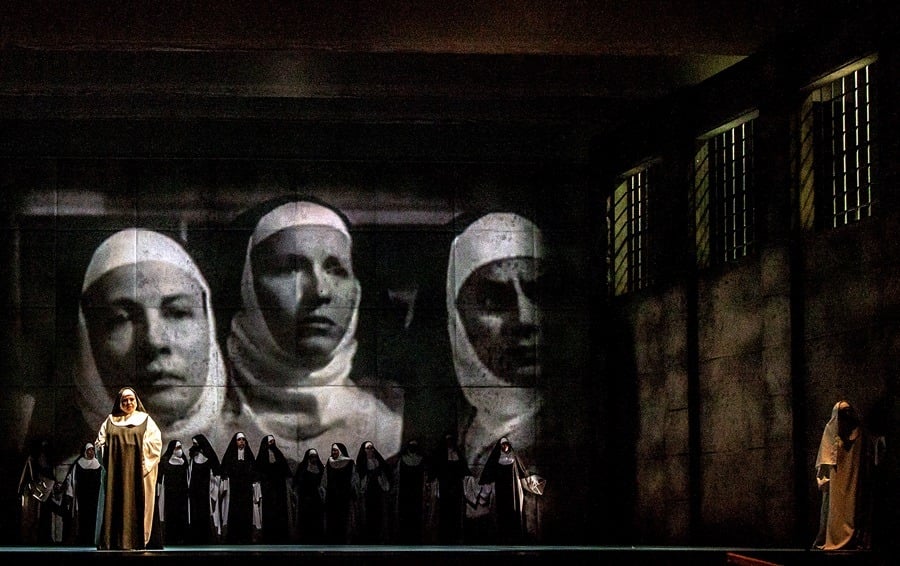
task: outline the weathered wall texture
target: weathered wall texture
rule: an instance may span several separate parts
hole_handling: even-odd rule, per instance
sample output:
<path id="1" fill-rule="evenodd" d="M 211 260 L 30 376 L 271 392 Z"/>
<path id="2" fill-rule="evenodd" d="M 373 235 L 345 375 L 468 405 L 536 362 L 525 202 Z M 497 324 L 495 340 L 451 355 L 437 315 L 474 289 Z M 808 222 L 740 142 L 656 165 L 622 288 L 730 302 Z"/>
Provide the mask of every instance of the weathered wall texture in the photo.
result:
<path id="1" fill-rule="evenodd" d="M 698 406 L 688 407 L 687 307 L 680 286 L 657 293 L 642 293 L 628 299 L 623 309 L 633 339 L 635 375 L 638 383 L 640 424 L 637 446 L 637 523 L 642 540 L 679 544 L 692 540 L 688 520 L 690 472 L 688 410 L 699 410 L 700 530 L 692 535 L 707 543 L 786 545 L 794 543 L 795 521 L 804 522 L 806 534 L 815 535 L 818 505 L 813 468 L 821 432 L 835 402 L 847 398 L 883 430 L 895 395 L 896 323 L 884 318 L 899 308 L 896 246 L 886 244 L 896 221 L 875 220 L 806 238 L 800 283 L 805 295 L 791 296 L 789 253 L 783 249 L 771 249 L 726 272 L 703 277 L 698 284 Z M 792 341 L 791 300 L 803 302 L 802 334 L 797 345 Z M 799 414 L 794 409 L 792 374 L 798 373 L 805 394 Z M 796 455 L 793 428 L 798 419 L 807 453 Z M 809 517 L 797 517 L 795 497 L 808 497 Z M 806 359 L 806 368 L 792 366 L 792 348 L 799 348 Z M 794 494 L 795 473 L 803 476 L 808 493 Z"/>
<path id="2" fill-rule="evenodd" d="M 648 538 L 639 541 L 651 543 L 659 537 L 674 541 L 685 541 L 689 534 L 688 417 L 686 354 L 686 304 L 683 291 L 676 288 L 658 296 L 646 297 L 629 305 L 625 317 L 632 330 L 635 374 L 638 385 L 638 430 L 635 449 L 637 496 L 636 518 L 642 535 Z"/>
<path id="3" fill-rule="evenodd" d="M 806 295 L 804 352 L 807 362 L 805 414 L 796 415 L 806 423 L 806 443 L 809 448 L 804 459 L 798 459 L 799 472 L 813 479 L 816 453 L 823 428 L 835 403 L 843 398 L 858 407 L 869 427 L 884 435 L 890 427 L 890 419 L 896 419 L 896 382 L 897 362 L 895 314 L 900 303 L 896 238 L 897 220 L 894 212 L 892 216 L 806 240 L 805 244 L 803 284 Z M 808 497 L 817 503 L 819 497 L 811 480 Z M 810 528 L 816 525 L 814 516 L 810 521 Z M 881 492 L 879 500 L 889 495 Z"/>
<path id="4" fill-rule="evenodd" d="M 685 102 L 665 109 L 661 116 L 680 115 L 685 122 L 648 138 L 635 137 L 635 155 L 653 154 L 687 163 L 682 146 L 722 115 L 753 105 L 761 111 L 756 121 L 761 142 L 756 146 L 759 247 L 752 255 L 721 268 L 695 268 L 690 261 L 662 263 L 663 273 L 651 287 L 612 299 L 632 348 L 615 368 L 635 381 L 639 394 L 639 431 L 636 446 L 637 482 L 634 524 L 637 541 L 661 544 L 718 544 L 809 547 L 817 531 L 820 496 L 816 488 L 814 464 L 822 430 L 836 401 L 847 399 L 859 409 L 870 429 L 891 439 L 898 431 L 897 359 L 900 286 L 897 180 L 898 117 L 896 47 L 888 44 L 816 55 L 772 54 L 765 64 L 744 67 L 729 85 L 708 85 L 700 101 L 721 103 L 724 109 Z M 876 146 L 876 201 L 872 218 L 836 229 L 802 229 L 797 221 L 796 183 L 790 165 L 793 130 L 789 127 L 805 82 L 853 58 L 878 51 L 876 100 L 872 106 Z M 668 165 L 668 189 L 658 200 L 672 217 L 664 220 L 664 231 L 679 223 L 691 182 L 687 168 Z M 884 483 L 876 496 L 876 533 L 890 525 L 897 490 Z M 771 95 L 732 104 L 731 88 L 773 78 Z M 690 232 L 663 242 L 664 255 L 677 256 L 692 244 Z M 881 463 L 885 474 L 897 473 L 897 458 L 888 451 Z M 879 541 L 891 544 L 890 534 Z"/>

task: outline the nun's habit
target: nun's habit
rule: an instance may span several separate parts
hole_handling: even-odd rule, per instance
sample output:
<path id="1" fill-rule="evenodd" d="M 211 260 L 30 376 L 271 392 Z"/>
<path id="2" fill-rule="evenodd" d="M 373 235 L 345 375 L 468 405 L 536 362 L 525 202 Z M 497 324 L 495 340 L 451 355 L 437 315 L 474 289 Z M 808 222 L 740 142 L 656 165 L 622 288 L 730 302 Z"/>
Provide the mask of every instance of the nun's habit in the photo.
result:
<path id="1" fill-rule="evenodd" d="M 372 442 L 366 441 L 361 444 L 358 452 L 356 462 L 356 471 L 359 477 L 359 528 L 360 542 L 364 543 L 376 544 L 388 542 L 388 537 L 392 529 L 389 513 L 393 506 L 393 499 L 391 495 L 393 476 L 392 470 L 383 457 Z"/>
<path id="2" fill-rule="evenodd" d="M 180 545 L 186 542 L 189 512 L 188 478 L 189 463 L 184 454 L 182 442 L 173 438 L 169 443 L 160 461 L 157 493 L 158 499 L 158 510 L 163 529 L 163 542 L 168 545 Z"/>
<path id="3" fill-rule="evenodd" d="M 405 445 L 398 460 L 396 473 L 397 483 L 397 515 L 399 538 L 400 544 L 422 544 L 425 539 L 424 531 L 426 520 L 426 461 L 417 440 L 410 440 Z"/>
<path id="4" fill-rule="evenodd" d="M 273 435 L 267 435 L 261 441 L 256 457 L 256 469 L 261 489 L 262 537 L 262 542 L 269 544 L 288 544 L 289 540 L 289 528 L 291 523 L 289 514 L 290 506 L 288 491 L 288 484 L 292 475 L 288 462 L 275 441 Z"/>
<path id="5" fill-rule="evenodd" d="M 93 452 L 95 446 L 91 443 L 87 443 L 84 447 L 82 455 L 72 464 L 68 479 L 68 488 L 69 494 L 73 499 L 73 526 L 75 530 L 75 544 L 79 546 L 95 546 L 96 523 L 101 471 L 100 463 Z"/>
<path id="6" fill-rule="evenodd" d="M 209 329 L 209 343 L 208 370 L 202 394 L 192 406 L 184 408 L 180 418 L 170 423 L 161 421 L 166 438 L 190 438 L 199 433 L 211 434 L 213 438 L 217 438 L 216 426 L 221 416 L 225 395 L 225 372 L 224 363 L 216 338 L 215 322 L 209 286 L 194 261 L 176 241 L 160 233 L 145 229 L 134 228 L 123 230 L 112 235 L 96 249 L 86 271 L 82 288 L 82 293 L 105 274 L 119 267 L 153 261 L 169 264 L 187 273 L 200 284 L 204 295 L 204 308 Z M 84 311 L 79 307 L 77 334 L 79 355 L 75 378 L 76 402 L 87 424 L 103 421 L 113 400 L 113 392 L 108 389 L 98 372 L 91 348 Z"/>
<path id="7" fill-rule="evenodd" d="M 154 529 L 156 486 L 162 442 L 160 429 L 146 411 L 143 404 L 133 388 L 125 387 L 119 391 L 113 403 L 113 408 L 101 425 L 94 445 L 98 448 L 102 467 L 101 484 L 98 521 L 97 548 L 103 550 L 121 550 L 144 549 L 151 543 L 151 533 L 157 540 L 158 536 Z M 122 394 L 127 390 L 135 393 L 136 408 L 129 416 L 123 412 L 120 403 Z"/>
<path id="8" fill-rule="evenodd" d="M 324 543 L 325 507 L 325 491 L 324 482 L 325 466 L 322 462 L 316 449 L 311 448 L 306 451 L 303 459 L 298 466 L 293 479 L 293 488 L 297 503 L 296 516 L 297 534 L 299 542 L 306 544 L 320 544 Z"/>
<path id="9" fill-rule="evenodd" d="M 512 213 L 489 213 L 475 221 L 453 240 L 450 250 L 446 286 L 446 302 L 448 314 L 448 331 L 452 350 L 455 373 L 463 394 L 470 406 L 461 411 L 462 417 L 460 425 L 463 452 L 467 455 L 469 468 L 477 475 L 497 438 L 506 435 L 522 452 L 529 452 L 534 444 L 537 431 L 536 422 L 544 401 L 538 388 L 514 386 L 492 372 L 479 358 L 467 334 L 457 304 L 458 295 L 468 277 L 479 268 L 495 261 L 519 257 L 544 258 L 543 241 L 540 230 L 530 220 Z"/>
<path id="10" fill-rule="evenodd" d="M 338 230 L 346 237 L 348 246 L 352 246 L 352 239 L 344 220 L 332 209 L 312 202 L 300 201 L 283 204 L 261 217 L 248 243 L 241 282 L 242 309 L 233 318 L 227 342 L 227 350 L 233 369 L 231 373 L 236 399 L 232 428 L 245 431 L 250 437 L 273 434 L 282 441 L 284 453 L 290 462 L 298 462 L 306 449 L 335 438 L 370 438 L 392 456 L 401 450 L 402 414 L 394 411 L 368 390 L 356 384 L 350 376 L 357 347 L 355 335 L 361 292 L 358 280 L 352 319 L 330 362 L 322 369 L 311 369 L 293 352 L 286 351 L 277 344 L 265 322 L 254 286 L 251 257 L 254 247 L 281 230 L 292 227 L 323 226 Z M 400 391 L 396 389 L 392 393 L 403 399 Z"/>
<path id="11" fill-rule="evenodd" d="M 872 438 L 862 425 L 860 418 L 854 407 L 848 401 L 840 401 L 833 406 L 831 416 L 824 429 L 815 464 L 817 482 L 822 495 L 822 501 L 819 530 L 813 547 L 823 550 L 864 549 L 870 546 L 872 509 L 871 481 L 875 459 L 875 445 Z"/>
<path id="12" fill-rule="evenodd" d="M 465 487 L 467 483 L 471 484 L 475 480 L 458 445 L 456 435 L 452 433 L 447 433 L 443 442 L 438 447 L 433 458 L 433 471 L 437 494 L 434 504 L 437 508 L 437 515 L 435 519 L 437 526 L 437 541 L 442 544 L 460 544 L 463 540 L 463 524 L 466 513 L 466 494 Z"/>
<path id="13" fill-rule="evenodd" d="M 187 476 L 189 496 L 189 523 L 187 542 L 193 545 L 200 545 L 212 543 L 221 532 L 220 497 L 220 461 L 208 439 L 202 433 L 192 437 L 192 445 L 188 452 L 189 463 Z"/>
<path id="14" fill-rule="evenodd" d="M 343 443 L 334 443 L 331 448 L 337 448 L 338 454 L 329 456 L 325 465 L 325 479 L 324 477 L 326 516 L 326 543 L 331 544 L 348 544 L 355 535 L 355 515 L 352 508 L 352 503 L 358 491 L 358 480 L 355 473 L 354 461 Z"/>
<path id="15" fill-rule="evenodd" d="M 479 480 L 480 486 L 489 486 L 493 493 L 493 511 L 496 522 L 496 542 L 502 544 L 519 544 L 535 538 L 540 535 L 540 515 L 536 501 L 533 496 L 543 495 L 544 480 L 538 476 L 529 473 L 508 439 L 504 437 L 497 442 L 489 456 Z M 507 451 L 502 450 L 505 444 L 509 447 Z"/>
<path id="16" fill-rule="evenodd" d="M 223 456 L 221 469 L 222 487 L 222 522 L 225 529 L 226 542 L 233 544 L 245 544 L 254 542 L 256 530 L 262 527 L 260 506 L 261 490 L 256 471 L 255 458 L 248 441 L 243 449 L 238 447 L 237 440 L 241 438 L 247 439 L 243 431 L 234 434 Z"/>

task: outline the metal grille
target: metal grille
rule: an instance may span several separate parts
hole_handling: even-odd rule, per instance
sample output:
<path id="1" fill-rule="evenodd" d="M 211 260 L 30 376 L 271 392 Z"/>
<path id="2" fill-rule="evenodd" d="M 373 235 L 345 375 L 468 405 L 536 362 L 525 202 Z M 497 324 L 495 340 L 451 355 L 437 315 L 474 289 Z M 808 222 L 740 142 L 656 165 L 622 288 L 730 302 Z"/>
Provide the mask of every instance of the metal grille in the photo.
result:
<path id="1" fill-rule="evenodd" d="M 616 189 L 608 204 L 611 282 L 612 291 L 616 296 L 646 287 L 652 282 L 647 246 L 649 237 L 648 226 L 648 201 L 652 167 L 648 167 L 628 176 Z"/>
<path id="2" fill-rule="evenodd" d="M 754 240 L 755 212 L 752 200 L 753 170 L 753 123 L 752 119 L 710 140 L 710 152 L 712 159 L 712 167 L 715 211 L 713 232 L 715 236 L 713 247 L 714 252 L 725 261 L 733 261 L 745 256 L 752 250 Z"/>
<path id="3" fill-rule="evenodd" d="M 754 250 L 755 242 L 754 163 L 753 136 L 754 120 L 750 119 L 708 138 L 699 145 L 695 158 L 694 199 L 698 261 L 700 265 L 721 264 L 735 261 L 750 254 Z"/>
<path id="4" fill-rule="evenodd" d="M 822 183 L 817 185 L 822 214 L 830 218 L 830 227 L 837 227 L 857 222 L 872 215 L 873 199 L 872 174 L 871 96 L 871 65 L 867 65 L 833 81 L 818 89 L 815 97 L 818 101 L 818 138 L 820 145 Z"/>

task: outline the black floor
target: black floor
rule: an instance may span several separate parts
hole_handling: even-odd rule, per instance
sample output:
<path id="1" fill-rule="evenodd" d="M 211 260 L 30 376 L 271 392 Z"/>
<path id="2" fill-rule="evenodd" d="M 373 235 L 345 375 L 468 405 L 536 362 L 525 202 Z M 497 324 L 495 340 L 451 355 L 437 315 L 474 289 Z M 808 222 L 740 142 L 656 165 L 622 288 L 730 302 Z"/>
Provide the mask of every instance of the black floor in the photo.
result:
<path id="1" fill-rule="evenodd" d="M 427 566 L 474 566 L 484 564 L 499 566 L 525 564 L 556 564 L 568 566 L 577 564 L 726 566 L 808 566 L 818 565 L 841 566 L 886 566 L 900 563 L 873 552 L 826 552 L 803 549 L 768 549 L 669 547 L 562 547 L 540 546 L 512 547 L 495 546 L 475 547 L 423 546 L 419 547 L 379 546 L 351 546 L 337 547 L 292 545 L 288 546 L 219 546 L 205 547 L 175 547 L 150 551 L 99 551 L 90 548 L 68 547 L 0 547 L 0 559 L 5 564 L 38 566 L 38 562 L 51 565 L 88 564 L 95 566 L 142 562 L 148 565 L 165 566 L 188 565 L 192 566 L 261 565 L 274 566 L 284 564 L 302 566 L 314 564 L 337 565 L 384 565 L 421 564 Z"/>

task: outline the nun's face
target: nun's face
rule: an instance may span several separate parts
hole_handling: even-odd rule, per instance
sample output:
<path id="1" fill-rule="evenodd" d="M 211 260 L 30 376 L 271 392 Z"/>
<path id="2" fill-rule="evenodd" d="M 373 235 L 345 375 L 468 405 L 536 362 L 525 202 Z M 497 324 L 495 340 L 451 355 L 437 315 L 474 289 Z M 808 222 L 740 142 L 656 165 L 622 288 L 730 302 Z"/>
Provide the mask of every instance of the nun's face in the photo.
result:
<path id="1" fill-rule="evenodd" d="M 128 389 L 122 391 L 119 398 L 119 405 L 122 412 L 126 415 L 130 415 L 134 413 L 137 407 L 136 395 L 132 390 Z"/>
<path id="2" fill-rule="evenodd" d="M 358 298 L 358 284 L 352 269 L 350 240 L 345 234 L 333 228 L 321 226 L 302 226 L 281 230 L 258 244 L 252 252 L 253 282 L 263 317 L 272 336 L 280 348 L 302 359 L 306 366 L 314 369 L 327 365 L 350 325 Z"/>
<path id="3" fill-rule="evenodd" d="M 539 349 L 541 345 L 541 331 L 542 313 L 539 295 L 539 285 L 542 273 L 540 261 L 535 258 L 512 258 L 494 261 L 475 270 L 466 280 L 460 289 L 457 299 L 457 307 L 468 338 L 480 360 L 495 375 L 515 385 L 533 385 L 540 372 Z"/>
<path id="4" fill-rule="evenodd" d="M 113 391 L 125 383 L 134 383 L 142 392 L 144 401 L 162 427 L 167 426 L 183 417 L 200 396 L 207 377 L 209 364 L 210 332 L 202 287 L 191 275 L 167 262 L 148 261 L 116 268 L 103 275 L 84 293 L 83 306 L 92 352 L 99 374 L 107 387 Z"/>
<path id="5" fill-rule="evenodd" d="M 859 424 L 859 421 L 853 408 L 847 402 L 841 402 L 838 411 L 838 435 L 843 439 L 848 439 Z"/>

